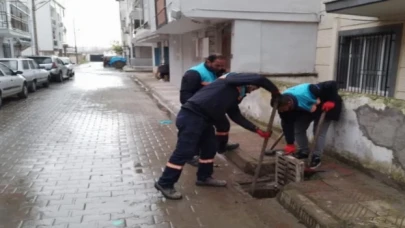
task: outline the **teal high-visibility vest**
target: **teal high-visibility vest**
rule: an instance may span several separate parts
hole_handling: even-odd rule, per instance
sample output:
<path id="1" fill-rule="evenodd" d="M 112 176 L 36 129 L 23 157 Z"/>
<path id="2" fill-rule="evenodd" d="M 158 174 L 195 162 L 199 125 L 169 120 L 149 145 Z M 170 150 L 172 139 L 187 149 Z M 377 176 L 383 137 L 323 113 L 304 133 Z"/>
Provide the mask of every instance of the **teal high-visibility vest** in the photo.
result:
<path id="1" fill-rule="evenodd" d="M 287 89 L 281 94 L 288 94 L 292 95 L 296 98 L 298 103 L 298 107 L 305 110 L 306 111 L 311 112 L 313 106 L 317 104 L 317 99 L 311 92 L 309 88 L 310 88 L 310 84 L 308 83 L 304 83 L 306 84 L 301 84 Z"/>

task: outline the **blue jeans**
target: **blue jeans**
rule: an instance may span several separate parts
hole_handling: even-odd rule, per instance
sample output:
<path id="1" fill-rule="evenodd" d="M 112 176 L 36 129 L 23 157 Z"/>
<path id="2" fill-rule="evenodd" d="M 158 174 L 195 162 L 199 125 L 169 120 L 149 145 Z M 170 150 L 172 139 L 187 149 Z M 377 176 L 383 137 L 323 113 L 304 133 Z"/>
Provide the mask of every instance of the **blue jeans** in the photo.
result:
<path id="1" fill-rule="evenodd" d="M 309 146 L 307 134 L 307 130 L 312 121 L 314 121 L 313 135 L 314 134 L 315 135 L 316 130 L 318 126 L 319 120 L 320 119 L 313 119 L 312 116 L 308 115 L 305 115 L 298 117 L 295 123 L 295 138 L 298 145 L 299 150 L 301 150 L 305 153 L 309 153 Z M 313 154 L 319 156 L 323 155 L 324 146 L 325 148 L 326 138 L 327 132 L 331 122 L 330 120 L 325 119 L 321 127 L 319 136 L 316 142 L 315 148 Z"/>

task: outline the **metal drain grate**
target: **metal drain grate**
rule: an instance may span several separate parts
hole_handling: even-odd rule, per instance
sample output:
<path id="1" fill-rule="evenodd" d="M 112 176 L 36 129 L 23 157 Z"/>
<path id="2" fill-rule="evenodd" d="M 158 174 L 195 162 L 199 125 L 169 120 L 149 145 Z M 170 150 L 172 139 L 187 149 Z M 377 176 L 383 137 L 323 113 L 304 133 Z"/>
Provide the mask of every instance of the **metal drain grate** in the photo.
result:
<path id="1" fill-rule="evenodd" d="M 305 165 L 304 161 L 295 158 L 291 156 L 288 156 L 284 155 L 284 152 L 277 152 L 276 155 L 276 184 L 279 186 L 284 186 L 291 182 L 299 182 L 304 181 L 304 171 Z"/>

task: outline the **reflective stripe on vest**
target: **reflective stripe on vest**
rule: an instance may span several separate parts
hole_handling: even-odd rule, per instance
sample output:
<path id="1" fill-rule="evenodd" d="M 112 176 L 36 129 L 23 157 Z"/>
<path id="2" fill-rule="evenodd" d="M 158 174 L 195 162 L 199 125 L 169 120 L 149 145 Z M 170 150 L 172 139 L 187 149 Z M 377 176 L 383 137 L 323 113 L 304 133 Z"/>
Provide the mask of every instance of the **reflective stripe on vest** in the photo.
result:
<path id="1" fill-rule="evenodd" d="M 202 85 L 206 85 L 216 80 L 217 77 L 216 76 L 213 72 L 209 71 L 205 66 L 205 63 L 202 63 L 189 69 L 190 70 L 194 70 L 198 72 L 201 78 Z"/>
<path id="2" fill-rule="evenodd" d="M 304 83 L 306 84 L 301 84 L 287 89 L 281 94 L 290 94 L 294 96 L 297 100 L 298 104 L 298 108 L 299 107 L 304 110 L 310 112 L 312 112 L 313 108 L 313 106 L 317 104 L 317 100 L 315 96 L 310 92 L 309 87 L 310 89 L 310 84 L 308 83 Z"/>

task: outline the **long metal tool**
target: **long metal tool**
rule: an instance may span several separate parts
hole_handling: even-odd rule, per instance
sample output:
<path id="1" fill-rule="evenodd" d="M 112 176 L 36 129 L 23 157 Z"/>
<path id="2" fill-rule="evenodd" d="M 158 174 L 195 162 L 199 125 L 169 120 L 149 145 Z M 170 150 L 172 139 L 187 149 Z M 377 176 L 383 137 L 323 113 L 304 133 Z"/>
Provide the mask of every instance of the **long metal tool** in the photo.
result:
<path id="1" fill-rule="evenodd" d="M 270 149 L 265 151 L 265 156 L 275 156 L 277 151 L 281 151 L 278 149 L 279 150 L 275 149 L 274 149 L 278 144 L 284 136 L 284 133 L 281 133 L 279 137 L 279 138 L 276 139 L 276 140 L 270 148 Z"/>
<path id="2" fill-rule="evenodd" d="M 268 144 L 269 138 L 265 138 L 263 143 L 259 159 L 255 172 L 251 187 L 251 194 L 253 195 L 255 192 L 256 188 L 256 184 L 260 173 L 261 167 L 263 162 L 266 149 Z M 275 117 L 277 109 L 275 108 L 274 107 L 278 107 L 278 100 L 276 100 L 274 104 L 272 112 L 267 126 L 267 132 L 271 132 L 272 130 Z"/>
<path id="3" fill-rule="evenodd" d="M 310 147 L 309 156 L 307 162 L 307 166 L 310 167 L 312 160 L 313 155 L 317 141 L 319 137 L 321 128 L 325 119 L 326 113 L 327 112 L 323 111 L 318 122 L 317 128 L 314 136 L 313 141 Z"/>

